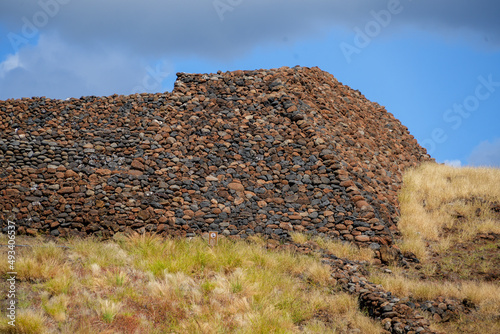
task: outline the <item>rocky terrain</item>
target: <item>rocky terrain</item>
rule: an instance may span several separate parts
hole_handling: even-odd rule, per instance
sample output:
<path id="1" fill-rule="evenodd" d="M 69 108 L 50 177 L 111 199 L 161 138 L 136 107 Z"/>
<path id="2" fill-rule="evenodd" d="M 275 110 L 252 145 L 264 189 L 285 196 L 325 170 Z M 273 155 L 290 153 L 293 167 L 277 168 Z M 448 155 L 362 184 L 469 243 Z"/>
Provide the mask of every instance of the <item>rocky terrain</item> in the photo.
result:
<path id="1" fill-rule="evenodd" d="M 377 250 L 383 245 L 391 245 L 398 217 L 397 193 L 403 170 L 430 158 L 404 126 L 380 105 L 369 101 L 358 91 L 341 84 L 331 75 L 316 68 L 295 67 L 270 70 L 240 71 L 212 74 L 179 74 L 172 93 L 98 97 L 93 96 L 60 100 L 39 97 L 0 101 L 0 207 L 4 215 L 13 211 L 21 234 L 49 233 L 54 236 L 84 235 L 93 234 L 105 237 L 130 229 L 190 237 L 211 230 L 237 239 L 260 233 L 275 239 L 287 239 L 291 231 L 308 232 L 355 242 Z"/>
<path id="2" fill-rule="evenodd" d="M 330 252 L 326 251 L 313 242 L 308 242 L 302 245 L 294 244 L 287 246 L 300 253 L 319 252 L 322 258 L 322 262 L 332 267 L 332 275 L 342 290 L 357 296 L 359 301 L 359 307 L 372 317 L 381 321 L 385 330 L 391 333 L 435 333 L 429 327 L 431 318 L 434 323 L 447 322 L 475 309 L 475 305 L 467 299 L 461 301 L 454 298 L 439 297 L 433 300 L 416 300 L 406 297 L 401 298 L 386 290 L 381 286 L 370 282 L 367 278 L 368 263 L 339 258 Z M 389 268 L 384 270 L 390 273 Z"/>

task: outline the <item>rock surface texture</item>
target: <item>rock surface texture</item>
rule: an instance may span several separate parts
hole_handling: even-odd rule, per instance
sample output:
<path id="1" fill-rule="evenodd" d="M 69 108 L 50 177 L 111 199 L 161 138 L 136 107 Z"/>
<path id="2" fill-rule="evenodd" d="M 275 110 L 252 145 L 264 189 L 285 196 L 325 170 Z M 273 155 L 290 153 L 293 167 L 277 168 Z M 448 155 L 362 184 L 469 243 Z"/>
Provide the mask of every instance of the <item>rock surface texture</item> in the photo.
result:
<path id="1" fill-rule="evenodd" d="M 179 74 L 172 93 L 82 98 L 65 100 L 34 98 L 0 101 L 0 208 L 3 214 L 14 213 L 19 232 L 27 234 L 45 233 L 57 236 L 96 234 L 105 237 L 131 229 L 142 233 L 147 231 L 182 236 L 191 236 L 213 230 L 234 238 L 244 238 L 257 232 L 275 239 L 287 239 L 291 231 L 310 232 L 353 242 L 376 249 L 392 244 L 398 216 L 397 192 L 401 184 L 403 170 L 431 159 L 404 126 L 381 106 L 368 100 L 359 92 L 341 84 L 331 75 L 316 68 L 295 67 L 269 70 L 240 71 L 212 74 Z"/>

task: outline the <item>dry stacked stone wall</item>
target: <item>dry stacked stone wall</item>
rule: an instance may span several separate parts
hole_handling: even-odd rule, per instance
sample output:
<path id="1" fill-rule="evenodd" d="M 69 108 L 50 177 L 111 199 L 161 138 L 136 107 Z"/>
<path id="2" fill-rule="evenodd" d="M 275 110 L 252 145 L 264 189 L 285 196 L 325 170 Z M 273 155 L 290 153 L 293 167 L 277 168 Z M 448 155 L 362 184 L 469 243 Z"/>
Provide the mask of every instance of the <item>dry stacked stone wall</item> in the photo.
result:
<path id="1" fill-rule="evenodd" d="M 5 229 L 5 216 L 14 213 L 20 233 L 31 234 L 43 233 L 59 236 L 95 234 L 106 238 L 122 231 L 154 232 L 180 236 L 192 236 L 213 230 L 234 238 L 243 238 L 258 233 L 277 239 L 286 239 L 293 230 L 318 234 L 355 242 L 375 249 L 392 244 L 398 216 L 397 192 L 401 184 L 403 170 L 431 159 L 404 126 L 380 105 L 369 101 L 358 91 L 341 84 L 331 75 L 317 68 L 296 67 L 269 70 L 239 71 L 211 74 L 179 74 L 172 93 L 101 96 L 91 96 L 61 100 L 40 97 L 0 101 L 0 208 Z"/>

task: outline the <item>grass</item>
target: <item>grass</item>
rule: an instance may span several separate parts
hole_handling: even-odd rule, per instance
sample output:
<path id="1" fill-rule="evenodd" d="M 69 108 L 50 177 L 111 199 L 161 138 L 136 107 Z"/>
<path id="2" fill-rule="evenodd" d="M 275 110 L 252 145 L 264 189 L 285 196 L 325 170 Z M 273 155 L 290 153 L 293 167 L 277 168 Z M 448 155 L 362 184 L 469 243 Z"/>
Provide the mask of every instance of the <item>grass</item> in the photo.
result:
<path id="1" fill-rule="evenodd" d="M 491 232 L 500 234 L 500 224 L 497 218 L 490 208 L 492 204 L 500 202 L 500 187 L 494 185 L 500 184 L 500 170 L 492 168 L 457 168 L 449 166 L 427 163 L 416 169 L 407 171 L 404 176 L 404 183 L 399 195 L 399 200 L 401 208 L 401 217 L 398 226 L 404 239 L 400 245 L 401 250 L 414 253 L 420 259 L 429 258 L 429 252 L 435 251 L 444 252 L 454 244 L 470 241 L 479 233 Z M 431 247 L 427 247 L 429 243 Z"/>
<path id="2" fill-rule="evenodd" d="M 488 333 L 500 333 L 500 322 L 498 319 L 498 315 L 484 315 L 479 312 L 474 312 L 469 315 L 461 315 L 456 321 L 440 324 L 435 324 L 433 327 L 435 330 L 444 333 L 458 333 L 465 334 Z"/>
<path id="3" fill-rule="evenodd" d="M 114 320 L 116 316 L 120 311 L 121 307 L 121 303 L 117 303 L 109 300 L 99 300 L 99 307 L 97 310 L 98 313 L 101 317 L 104 322 L 108 323 L 112 323 Z"/>
<path id="4" fill-rule="evenodd" d="M 374 252 L 367 248 L 360 248 L 356 245 L 348 242 L 318 237 L 314 237 L 301 233 L 293 232 L 291 236 L 293 241 L 298 244 L 305 245 L 310 244 L 319 247 L 328 251 L 340 258 L 344 258 L 355 261 L 365 261 L 371 263 L 374 258 Z"/>
<path id="5" fill-rule="evenodd" d="M 413 275 L 411 271 L 398 267 L 390 267 L 391 273 L 384 273 L 379 270 L 373 270 L 368 278 L 371 282 L 382 285 L 387 290 L 400 297 L 410 297 L 414 300 L 418 301 L 435 300 L 439 297 L 453 298 L 459 300 L 469 300 L 478 308 L 470 314 L 463 314 L 458 318 L 444 324 L 442 323 L 435 324 L 434 329 L 450 334 L 473 333 L 496 334 L 500 325 L 500 286 L 497 282 L 486 282 L 475 280 L 449 280 L 443 279 L 423 280 Z M 480 327 L 482 331 L 477 331 Z"/>
<path id="6" fill-rule="evenodd" d="M 48 329 L 46 325 L 48 319 L 41 310 L 23 309 L 16 313 L 16 317 L 15 326 L 10 326 L 4 318 L 0 326 L 0 332 L 7 334 L 34 334 L 47 333 Z"/>
<path id="7" fill-rule="evenodd" d="M 500 252 L 497 251 L 500 249 L 500 240 L 495 241 L 482 244 L 475 243 L 467 245 L 467 252 L 462 249 L 458 249 L 452 246 L 450 247 L 448 252 L 444 253 L 441 257 L 440 262 L 441 271 L 454 274 L 459 279 L 466 280 L 470 280 L 478 278 L 478 274 L 482 274 L 486 275 L 495 273 L 499 270 L 498 266 L 500 263 Z"/>
<path id="8" fill-rule="evenodd" d="M 69 298 L 66 294 L 62 294 L 55 296 L 49 298 L 49 293 L 45 291 L 41 296 L 43 310 L 56 321 L 59 322 L 66 320 L 66 315 Z"/>
<path id="9" fill-rule="evenodd" d="M 393 273 L 389 274 L 378 271 L 370 276 L 370 281 L 377 284 L 381 284 L 385 288 L 399 296 L 404 297 L 412 297 L 417 300 L 432 300 L 438 297 L 447 297 L 459 299 L 468 299 L 478 306 L 493 307 L 500 311 L 500 285 L 493 282 L 485 282 L 469 281 L 453 282 L 442 280 L 421 280 L 417 278 L 411 278 L 401 267 L 389 267 Z"/>
<path id="10" fill-rule="evenodd" d="M 31 249 L 29 257 L 21 257 L 16 259 L 16 264 L 17 278 L 22 281 L 36 282 L 43 281 L 54 278 L 65 269 L 64 256 L 63 248 L 58 247 L 52 242 L 44 244 L 40 239 L 34 239 L 34 244 L 42 246 Z M 0 272 L 8 272 L 8 265 L 7 261 L 1 261 L 0 266 Z M 3 244 L 6 244 L 6 239 L 3 235 L 2 240 Z"/>
<path id="11" fill-rule="evenodd" d="M 498 263 L 500 263 L 499 240 L 485 241 L 478 239 L 478 234 L 500 233 L 500 215 L 491 208 L 500 202 L 500 170 L 491 168 L 459 168 L 429 163 L 405 172 L 404 183 L 399 195 L 401 216 L 398 224 L 402 237 L 398 242 L 401 251 L 415 254 L 420 260 L 419 269 L 411 268 L 406 269 L 391 267 L 392 274 L 383 273 L 379 270 L 372 270 L 369 279 L 401 297 L 411 297 L 417 300 L 431 300 L 441 297 L 471 300 L 478 309 L 447 323 L 433 324 L 435 330 L 447 333 L 498 333 L 500 326 L 500 286 L 497 280 L 488 281 L 482 278 L 489 274 L 498 275 Z"/>
<path id="12" fill-rule="evenodd" d="M 23 273 L 17 288 L 25 294 L 18 319 L 24 325 L 16 327 L 15 333 L 213 333 L 325 333 L 343 332 L 356 327 L 363 333 L 381 333 L 381 326 L 361 313 L 355 297 L 337 291 L 335 280 L 331 278 L 330 268 L 322 263 L 317 255 L 302 255 L 286 251 L 268 251 L 263 240 L 253 242 L 220 240 L 217 247 L 209 247 L 204 239 L 181 240 L 160 238 L 154 235 L 136 235 L 111 241 L 101 242 L 94 239 L 64 241 L 67 249 L 43 240 L 18 237 L 18 243 L 36 245 L 18 251 L 18 271 Z M 1 333 L 10 330 L 2 322 Z"/>

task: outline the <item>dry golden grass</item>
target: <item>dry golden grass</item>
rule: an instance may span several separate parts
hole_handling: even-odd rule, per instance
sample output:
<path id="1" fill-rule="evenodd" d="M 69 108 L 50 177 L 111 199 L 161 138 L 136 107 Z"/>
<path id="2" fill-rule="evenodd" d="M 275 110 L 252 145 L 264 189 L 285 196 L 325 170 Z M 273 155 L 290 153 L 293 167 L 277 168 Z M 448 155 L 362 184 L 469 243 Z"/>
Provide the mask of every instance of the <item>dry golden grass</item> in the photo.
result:
<path id="1" fill-rule="evenodd" d="M 471 301 L 479 308 L 470 315 L 463 314 L 458 318 L 444 324 L 433 324 L 433 329 L 449 334 L 474 333 L 497 334 L 500 327 L 500 284 L 492 282 L 463 281 L 461 282 L 439 281 L 428 281 L 410 278 L 403 273 L 403 269 L 391 267 L 393 274 L 386 274 L 378 273 L 370 275 L 370 281 L 381 285 L 386 289 L 394 293 L 400 297 L 412 297 L 418 300 L 433 300 L 440 297 L 454 298 L 460 300 L 466 299 Z"/>
<path id="2" fill-rule="evenodd" d="M 37 334 L 48 333 L 48 329 L 46 325 L 48 319 L 41 310 L 24 309 L 17 312 L 16 317 L 15 326 L 10 326 L 5 319 L 6 319 L 2 314 L 2 322 L 0 322 L 0 332 L 7 334 Z"/>
<path id="3" fill-rule="evenodd" d="M 26 248 L 18 257 L 24 274 L 18 288 L 26 292 L 19 306 L 21 324 L 16 333 L 174 333 L 328 333 L 343 332 L 350 328 L 357 328 L 363 333 L 380 333 L 382 327 L 359 311 L 356 298 L 336 291 L 335 280 L 331 278 L 330 268 L 322 263 L 318 257 L 295 254 L 288 251 L 267 251 L 264 246 L 265 242 L 233 242 L 222 238 L 217 247 L 210 247 L 200 237 L 189 240 L 164 239 L 154 235 L 138 235 L 116 241 L 100 242 L 94 239 L 66 241 L 67 249 L 54 246 Z M 30 257 L 44 261 L 44 266 L 25 265 Z M 40 241 L 26 238 L 23 243 L 33 242 L 37 246 L 42 246 Z"/>
<path id="4" fill-rule="evenodd" d="M 293 232 L 291 233 L 292 241 L 299 244 L 303 244 L 310 240 L 311 239 L 310 236 L 307 235 L 303 233 L 295 232 Z"/>
<path id="5" fill-rule="evenodd" d="M 66 315 L 69 298 L 66 294 L 62 294 L 55 296 L 50 297 L 49 293 L 45 290 L 41 295 L 42 305 L 45 312 L 52 317 L 55 321 L 60 322 L 66 320 Z"/>
<path id="6" fill-rule="evenodd" d="M 344 258 L 355 261 L 366 261 L 371 263 L 374 258 L 374 252 L 368 248 L 360 248 L 356 245 L 348 242 L 343 242 L 339 240 L 335 240 L 317 237 L 312 237 L 308 235 L 301 233 L 294 232 L 291 234 L 292 240 L 296 243 L 301 244 L 305 244 L 309 241 L 312 241 L 322 248 L 329 251 L 339 258 Z"/>
<path id="7" fill-rule="evenodd" d="M 17 248 L 16 250 L 17 254 L 30 254 L 30 256 L 21 256 L 16 257 L 16 265 L 17 279 L 25 281 L 36 282 L 45 281 L 53 278 L 60 274 L 63 269 L 64 271 L 64 248 L 59 247 L 52 242 L 44 243 L 41 239 L 37 239 L 33 239 L 32 244 L 37 246 L 35 247 Z M 8 272 L 8 261 L 0 261 L 0 272 Z M 1 234 L 0 237 L 0 243 L 7 244 L 7 240 L 6 235 Z M 1 251 L 7 251 L 7 247 Z"/>
<path id="8" fill-rule="evenodd" d="M 500 321 L 498 318 L 498 314 L 492 314 L 486 315 L 480 312 L 473 312 L 470 314 L 466 314 L 460 315 L 458 319 L 454 321 L 436 324 L 433 324 L 432 329 L 440 333 L 455 334 L 475 334 L 479 333 L 484 334 L 496 334 L 500 333 Z"/>
<path id="9" fill-rule="evenodd" d="M 400 246 L 401 250 L 412 252 L 421 259 L 425 259 L 428 255 L 427 242 L 431 242 L 434 251 L 444 251 L 455 243 L 469 241 L 479 233 L 491 232 L 500 233 L 500 223 L 491 211 L 490 206 L 494 203 L 500 202 L 500 187 L 494 185 L 500 184 L 500 170 L 492 168 L 459 168 L 431 163 L 427 163 L 406 172 L 404 176 L 404 184 L 399 195 L 399 200 L 401 208 L 401 218 L 398 226 L 403 236 L 403 241 Z"/>
<path id="10" fill-rule="evenodd" d="M 483 255 L 488 255 L 496 248 L 497 243 L 470 243 L 480 233 L 500 233 L 500 222 L 497 214 L 491 210 L 492 204 L 500 202 L 500 170 L 491 168 L 459 168 L 429 163 L 406 172 L 403 186 L 399 195 L 401 214 L 398 226 L 403 237 L 399 242 L 400 250 L 414 253 L 421 261 L 421 272 L 428 277 L 437 273 L 436 262 L 438 260 L 442 271 L 454 274 L 453 282 L 445 279 L 425 280 L 419 279 L 416 273 L 399 268 L 391 267 L 393 274 L 386 274 L 376 270 L 371 273 L 370 280 L 399 296 L 413 297 L 418 300 L 432 300 L 438 297 L 445 297 L 471 300 L 479 309 L 470 315 L 463 314 L 456 320 L 443 324 L 434 324 L 433 329 L 447 333 L 498 333 L 500 326 L 500 286 L 497 281 L 485 282 L 473 278 L 477 272 L 489 272 L 494 269 Z M 454 247 L 458 244 L 469 245 L 463 248 Z M 468 249 L 474 249 L 477 253 L 468 253 Z"/>
<path id="11" fill-rule="evenodd" d="M 435 299 L 440 296 L 461 299 L 467 298 L 480 307 L 487 309 L 495 309 L 500 310 L 500 285 L 490 282 L 463 281 L 459 283 L 455 282 L 431 280 L 422 280 L 409 278 L 401 267 L 391 267 L 391 274 L 377 272 L 371 274 L 370 279 L 373 283 L 380 284 L 386 289 L 394 293 L 399 296 L 408 297 L 412 297 L 418 300 L 430 300 Z"/>

